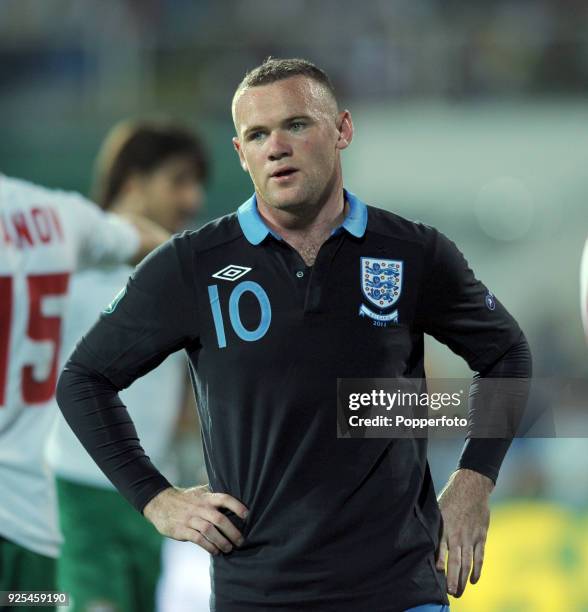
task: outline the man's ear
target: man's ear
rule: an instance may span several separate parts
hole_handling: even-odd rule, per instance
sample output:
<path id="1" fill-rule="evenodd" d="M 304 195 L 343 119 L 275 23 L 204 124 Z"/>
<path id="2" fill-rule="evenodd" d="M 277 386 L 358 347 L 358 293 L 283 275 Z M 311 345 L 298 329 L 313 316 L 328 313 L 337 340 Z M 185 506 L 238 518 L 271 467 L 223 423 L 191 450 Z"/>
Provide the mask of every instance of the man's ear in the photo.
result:
<path id="1" fill-rule="evenodd" d="M 232 140 L 233 146 L 239 157 L 240 164 L 242 168 L 245 172 L 248 172 L 248 167 L 243 154 L 238 137 L 233 137 Z"/>
<path id="2" fill-rule="evenodd" d="M 338 117 L 337 126 L 339 133 L 339 137 L 336 145 L 338 149 L 344 149 L 348 147 L 352 141 L 354 130 L 353 124 L 350 112 L 347 110 L 343 110 Z"/>

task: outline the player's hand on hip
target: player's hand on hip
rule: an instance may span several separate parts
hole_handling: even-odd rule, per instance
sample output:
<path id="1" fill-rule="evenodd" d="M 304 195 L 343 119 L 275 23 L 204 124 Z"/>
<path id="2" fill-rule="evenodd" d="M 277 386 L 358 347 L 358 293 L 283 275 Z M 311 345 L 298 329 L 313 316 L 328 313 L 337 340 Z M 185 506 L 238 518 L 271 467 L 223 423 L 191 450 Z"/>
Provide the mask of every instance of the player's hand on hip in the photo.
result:
<path id="1" fill-rule="evenodd" d="M 224 507 L 245 520 L 248 512 L 247 508 L 237 499 L 227 494 L 211 492 L 207 485 L 185 489 L 174 487 L 170 487 L 162 491 L 147 503 L 143 511 L 144 516 L 151 522 L 162 535 L 181 541 L 191 541 L 214 555 L 221 552 L 228 553 L 232 551 L 234 546 L 240 546 L 243 542 L 243 536 L 231 521 L 219 510 Z"/>
<path id="2" fill-rule="evenodd" d="M 491 479 L 477 472 L 466 469 L 459 469 L 453 474 L 441 493 L 438 500 L 443 520 L 443 530 L 437 554 L 437 570 L 445 570 L 447 556 L 447 578 L 448 592 L 455 597 L 460 597 L 466 588 L 468 577 L 473 585 L 479 580 L 484 557 L 484 549 L 490 520 L 489 497 L 494 485 Z"/>

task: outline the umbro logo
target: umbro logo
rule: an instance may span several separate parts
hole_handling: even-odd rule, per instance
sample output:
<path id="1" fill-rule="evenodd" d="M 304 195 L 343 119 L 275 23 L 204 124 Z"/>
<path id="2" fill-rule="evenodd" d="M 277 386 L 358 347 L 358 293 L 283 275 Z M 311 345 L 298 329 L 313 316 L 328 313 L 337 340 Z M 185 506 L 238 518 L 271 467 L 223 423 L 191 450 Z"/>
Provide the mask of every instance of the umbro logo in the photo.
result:
<path id="1" fill-rule="evenodd" d="M 252 268 L 243 266 L 235 265 L 231 264 L 213 274 L 212 273 L 212 277 L 224 280 L 230 281 L 234 281 L 240 278 L 249 272 Z"/>

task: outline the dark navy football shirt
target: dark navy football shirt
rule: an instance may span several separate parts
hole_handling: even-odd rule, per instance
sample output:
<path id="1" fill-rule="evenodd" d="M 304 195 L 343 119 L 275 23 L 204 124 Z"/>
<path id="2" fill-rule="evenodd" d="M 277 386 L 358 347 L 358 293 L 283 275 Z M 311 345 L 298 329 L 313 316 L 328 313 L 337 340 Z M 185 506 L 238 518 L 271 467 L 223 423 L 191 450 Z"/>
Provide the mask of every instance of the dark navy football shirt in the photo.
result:
<path id="1" fill-rule="evenodd" d="M 337 378 L 423 377 L 423 333 L 432 334 L 479 371 L 493 364 L 520 336 L 520 328 L 497 299 L 474 276 L 457 247 L 437 230 L 368 205 L 346 190 L 349 211 L 343 223 L 320 248 L 314 265 L 308 267 L 297 252 L 267 227 L 258 212 L 254 195 L 234 213 L 174 238 L 147 257 L 131 277 L 124 292 L 80 343 L 67 366 L 120 390 L 157 365 L 170 353 L 182 349 L 187 352 L 199 413 L 211 491 L 228 493 L 242 501 L 251 512 L 245 521 L 226 511 L 245 537 L 245 545 L 212 558 L 212 609 L 219 612 L 252 610 L 395 611 L 430 602 L 447 603 L 445 575 L 434 568 L 441 519 L 426 457 L 426 439 L 337 439 Z M 129 499 L 139 510 L 169 483 L 145 460 Z M 68 403 L 77 390 L 60 389 L 60 403 Z M 165 405 L 144 408 L 166 410 Z"/>

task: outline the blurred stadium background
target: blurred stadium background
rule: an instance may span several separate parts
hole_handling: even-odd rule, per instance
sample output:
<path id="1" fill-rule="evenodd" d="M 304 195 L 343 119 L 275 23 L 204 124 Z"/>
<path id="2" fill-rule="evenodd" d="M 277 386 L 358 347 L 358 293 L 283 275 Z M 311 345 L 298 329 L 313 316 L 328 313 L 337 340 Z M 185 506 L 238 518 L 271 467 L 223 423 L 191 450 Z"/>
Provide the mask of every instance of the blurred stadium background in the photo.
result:
<path id="1" fill-rule="evenodd" d="M 344 154 L 346 186 L 368 202 L 439 227 L 459 245 L 476 272 L 518 319 L 532 345 L 535 376 L 587 378 L 588 356 L 580 324 L 578 285 L 579 259 L 588 228 L 588 3 L 578 0 L 478 1 L 432 0 L 371 0 L 361 3 L 339 0 L 247 0 L 0 0 L 0 171 L 46 185 L 89 192 L 94 155 L 110 126 L 123 117 L 168 114 L 197 129 L 204 137 L 214 162 L 204 221 L 233 210 L 252 192 L 249 180 L 237 164 L 231 144 L 230 98 L 243 73 L 267 56 L 304 56 L 328 70 L 343 104 L 352 111 L 356 129 L 354 144 Z M 493 500 L 494 510 L 482 581 L 451 605 L 454 611 L 588 611 L 588 445 L 585 439 L 517 440 L 505 462 Z M 430 342 L 427 372 L 434 377 L 466 377 L 468 369 L 445 348 Z M 438 490 L 455 466 L 461 444 L 434 443 L 429 458 Z M 194 482 L 195 443 L 192 435 L 182 442 L 186 482 Z"/>

